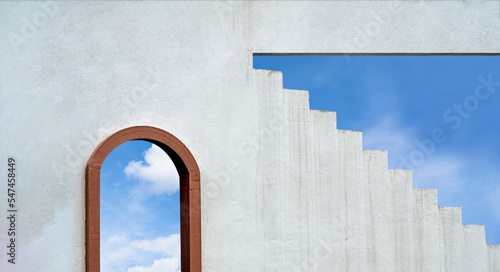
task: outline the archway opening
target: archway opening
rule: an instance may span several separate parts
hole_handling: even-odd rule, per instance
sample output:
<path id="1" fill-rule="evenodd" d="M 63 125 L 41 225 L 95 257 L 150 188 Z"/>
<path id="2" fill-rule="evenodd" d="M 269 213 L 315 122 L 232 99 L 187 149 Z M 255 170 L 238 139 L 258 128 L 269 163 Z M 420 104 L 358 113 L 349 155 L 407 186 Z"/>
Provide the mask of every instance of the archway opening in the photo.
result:
<path id="1" fill-rule="evenodd" d="M 149 271 L 180 272 L 180 220 L 179 175 L 172 161 L 166 153 L 159 147 L 146 141 L 135 140 L 124 142 L 110 152 L 101 166 L 100 177 L 100 265 L 101 271 L 125 271 L 130 272 Z"/>
<path id="2" fill-rule="evenodd" d="M 191 271 L 201 272 L 201 223 L 200 190 L 200 175 L 198 166 L 191 153 L 181 141 L 169 133 L 157 128 L 145 126 L 139 126 L 123 129 L 110 136 L 99 145 L 89 159 L 86 170 L 86 271 L 100 271 L 100 170 L 105 159 L 111 151 L 124 142 L 135 140 L 142 140 L 154 144 L 168 154 L 179 174 L 180 224 L 181 258 L 181 266 L 182 272 Z"/>

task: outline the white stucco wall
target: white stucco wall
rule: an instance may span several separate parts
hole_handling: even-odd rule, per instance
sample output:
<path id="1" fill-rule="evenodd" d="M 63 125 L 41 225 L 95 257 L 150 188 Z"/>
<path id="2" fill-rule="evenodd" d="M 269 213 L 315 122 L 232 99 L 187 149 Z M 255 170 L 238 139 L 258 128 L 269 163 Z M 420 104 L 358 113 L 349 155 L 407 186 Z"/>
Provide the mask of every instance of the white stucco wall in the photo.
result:
<path id="1" fill-rule="evenodd" d="M 360 132 L 336 130 L 336 114 L 309 110 L 307 91 L 283 90 L 280 73 L 252 69 L 252 53 L 427 53 L 500 52 L 498 3 L 494 1 L 307 1 L 209 2 L 193 1 L 149 2 L 0 2 L 0 161 L 5 162 L 10 155 L 17 159 L 18 248 L 17 265 L 7 264 L 5 254 L 0 254 L 0 271 L 85 271 L 85 221 L 84 169 L 90 154 L 107 135 L 129 126 L 150 125 L 164 129 L 183 141 L 196 158 L 201 170 L 203 271 L 379 271 L 383 270 L 400 271 L 472 271 L 500 271 L 498 247 L 485 245 L 483 227 L 461 225 L 460 211 L 455 208 L 437 208 L 436 190 L 412 189 L 410 172 L 401 170 L 387 170 L 387 153 L 380 151 L 363 151 Z M 2 249 L 7 237 L 5 231 L 0 231 Z M 0 206 L 0 218 L 7 218 L 6 209 Z M 8 169 L 0 166 L 0 176 L 5 177 Z M 7 183 L 0 183 L 0 192 L 6 192 Z M 7 220 L 0 220 L 0 229 L 5 230 Z"/>

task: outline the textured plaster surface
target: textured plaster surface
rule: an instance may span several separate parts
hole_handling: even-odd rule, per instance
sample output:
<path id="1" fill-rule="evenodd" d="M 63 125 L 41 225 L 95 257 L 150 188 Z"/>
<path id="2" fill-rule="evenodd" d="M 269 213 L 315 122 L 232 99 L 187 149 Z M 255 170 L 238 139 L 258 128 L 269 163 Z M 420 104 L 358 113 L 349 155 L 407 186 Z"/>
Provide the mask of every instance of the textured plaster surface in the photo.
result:
<path id="1" fill-rule="evenodd" d="M 484 244 L 484 227 L 462 225 L 459 208 L 437 208 L 436 190 L 412 189 L 410 172 L 401 170 L 387 170 L 387 153 L 379 151 L 363 151 L 360 132 L 336 130 L 336 114 L 309 110 L 307 91 L 283 90 L 280 73 L 252 69 L 252 53 L 429 53 L 500 52 L 498 3 L 494 1 L 297 1 L 219 2 L 215 1 L 123 2 L 2 2 L 0 8 L 0 160 L 5 163 L 10 155 L 16 157 L 18 178 L 18 256 L 16 265 L 7 264 L 5 254 L 0 254 L 0 271 L 85 271 L 85 222 L 84 169 L 90 154 L 105 137 L 123 128 L 140 125 L 156 126 L 173 134 L 189 148 L 200 167 L 201 179 L 203 271 L 228 271 L 237 266 L 242 271 L 438 271 L 499 271 L 500 256 L 498 247 Z M 7 220 L 0 220 L 0 229 L 5 230 Z M 0 218 L 6 218 L 5 209 L 0 207 Z M 0 192 L 6 192 L 6 183 L 0 183 Z M 2 246 L 8 235 L 1 230 Z M 0 176 L 6 177 L 5 166 L 0 168 Z"/>

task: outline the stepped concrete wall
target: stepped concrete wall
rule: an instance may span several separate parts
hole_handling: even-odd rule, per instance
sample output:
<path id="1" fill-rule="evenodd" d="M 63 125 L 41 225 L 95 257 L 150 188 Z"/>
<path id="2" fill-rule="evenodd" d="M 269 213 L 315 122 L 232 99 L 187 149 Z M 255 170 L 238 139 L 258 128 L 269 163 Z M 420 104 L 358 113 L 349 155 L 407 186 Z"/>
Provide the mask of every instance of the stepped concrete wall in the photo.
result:
<path id="1" fill-rule="evenodd" d="M 411 173 L 405 170 L 387 170 L 387 152 L 362 150 L 362 132 L 337 130 L 335 113 L 309 110 L 307 91 L 283 90 L 281 72 L 252 70 L 252 54 L 257 53 L 348 53 L 373 53 L 427 53 L 500 52 L 498 3 L 494 1 L 309 1 L 203 2 L 199 1 L 137 2 L 4 2 L 0 3 L 0 156 L 1 162 L 15 156 L 20 181 L 17 185 L 20 214 L 19 222 L 18 264 L 7 264 L 5 254 L 0 255 L 0 271 L 85 271 L 85 166 L 90 155 L 105 137 L 123 128 L 139 125 L 155 126 L 174 134 L 190 149 L 198 163 L 201 173 L 202 243 L 203 271 L 499 271 L 500 253 L 499 247 L 485 244 L 483 226 L 462 226 L 460 208 L 437 208 L 436 190 L 412 188 Z M 6 220 L 1 220 L 0 229 L 6 229 Z M 0 235 L 3 244 L 7 237 L 3 230 Z M 0 176 L 5 177 L 7 168 L 2 167 Z M 1 183 L 0 191 L 6 191 L 6 183 Z M 2 207 L 0 218 L 8 216 Z"/>

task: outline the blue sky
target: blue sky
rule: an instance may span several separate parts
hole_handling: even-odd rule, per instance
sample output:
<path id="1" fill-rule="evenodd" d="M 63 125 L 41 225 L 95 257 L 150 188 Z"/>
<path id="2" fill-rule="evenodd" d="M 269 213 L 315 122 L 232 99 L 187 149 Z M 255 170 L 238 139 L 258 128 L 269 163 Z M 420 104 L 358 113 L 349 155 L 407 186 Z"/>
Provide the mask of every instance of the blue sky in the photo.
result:
<path id="1" fill-rule="evenodd" d="M 389 167 L 393 169 L 413 169 L 414 188 L 437 188 L 439 206 L 462 206 L 463 224 L 485 224 L 487 243 L 500 245 L 500 58 L 488 56 L 317 56 L 255 56 L 253 68 L 283 71 L 284 88 L 309 90 L 311 109 L 337 111 L 338 128 L 363 131 L 364 149 L 389 150 Z M 151 272 L 162 271 L 179 271 L 180 244 L 178 175 L 169 157 L 157 147 L 145 141 L 131 141 L 120 145 L 108 155 L 101 169 L 101 266 L 103 271 Z"/>
<path id="2" fill-rule="evenodd" d="M 500 57 L 496 56 L 280 56 L 254 56 L 254 68 L 283 71 L 284 88 L 309 90 L 311 109 L 337 111 L 338 128 L 362 131 L 364 149 L 389 150 L 389 169 L 413 169 L 413 183 L 415 188 L 438 188 L 438 206 L 461 206 L 463 223 L 485 225 L 487 244 L 500 244 Z"/>

